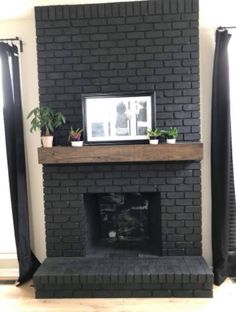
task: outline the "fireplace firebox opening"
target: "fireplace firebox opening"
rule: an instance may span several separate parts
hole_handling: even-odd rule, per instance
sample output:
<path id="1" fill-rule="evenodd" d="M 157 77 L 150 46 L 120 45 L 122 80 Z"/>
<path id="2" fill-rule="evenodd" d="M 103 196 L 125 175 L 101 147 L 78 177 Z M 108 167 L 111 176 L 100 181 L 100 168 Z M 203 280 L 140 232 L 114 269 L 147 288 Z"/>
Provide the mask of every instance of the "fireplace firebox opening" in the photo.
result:
<path id="1" fill-rule="evenodd" d="M 161 218 L 160 195 L 158 192 L 141 192 L 137 193 L 106 193 L 84 194 L 84 202 L 86 215 L 87 233 L 87 241 L 86 241 L 88 253 L 104 256 L 134 256 L 157 255 L 161 255 Z"/>

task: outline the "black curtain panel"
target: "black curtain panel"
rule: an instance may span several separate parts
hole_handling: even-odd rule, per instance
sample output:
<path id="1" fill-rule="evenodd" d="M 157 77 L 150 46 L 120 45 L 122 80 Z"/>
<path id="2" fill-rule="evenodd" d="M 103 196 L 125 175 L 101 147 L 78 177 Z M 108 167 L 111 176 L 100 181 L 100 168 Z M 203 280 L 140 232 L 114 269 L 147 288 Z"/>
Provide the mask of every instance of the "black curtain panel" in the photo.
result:
<path id="1" fill-rule="evenodd" d="M 228 245 L 229 213 L 229 208 L 230 202 L 229 198 L 230 180 L 230 171 L 232 158 L 231 151 L 231 131 L 230 110 L 229 77 L 228 52 L 227 50 L 230 36 L 227 29 L 218 28 L 216 32 L 216 44 L 214 64 L 213 81 L 212 108 L 212 124 L 211 147 L 211 165 L 212 187 L 212 237 L 213 259 L 213 270 L 216 285 L 220 285 L 228 275 Z"/>
<path id="2" fill-rule="evenodd" d="M 19 61 L 17 46 L 11 45 L 13 46 L 0 42 L 0 55 L 2 71 L 3 105 L 3 111 L 5 131 L 7 156 L 9 177 L 11 200 L 17 254 L 19 265 L 19 275 L 18 284 L 21 284 L 30 279 L 40 264 L 39 262 L 32 252 L 30 246 L 29 222 L 27 197 L 26 176 L 25 164 L 24 143 L 23 133 L 22 114 L 20 88 Z"/>
<path id="3" fill-rule="evenodd" d="M 234 173 L 233 162 L 233 158 L 231 159 L 230 176 L 230 193 L 229 202 L 230 200 L 229 209 L 229 240 L 228 249 L 229 253 L 228 264 L 228 273 L 230 277 L 236 277 L 236 235 L 235 231 L 236 227 L 236 209 L 235 192 Z M 233 152 L 232 155 L 233 157 Z"/>

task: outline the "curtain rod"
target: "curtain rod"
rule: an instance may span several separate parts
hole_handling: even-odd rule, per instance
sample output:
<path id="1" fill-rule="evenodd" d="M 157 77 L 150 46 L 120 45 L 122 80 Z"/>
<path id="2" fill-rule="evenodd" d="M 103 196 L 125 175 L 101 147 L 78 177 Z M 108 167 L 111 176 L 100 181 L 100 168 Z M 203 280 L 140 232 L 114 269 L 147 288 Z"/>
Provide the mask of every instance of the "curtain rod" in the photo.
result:
<path id="1" fill-rule="evenodd" d="M 236 29 L 236 26 L 221 26 L 219 27 L 217 28 L 219 29 Z"/>
<path id="2" fill-rule="evenodd" d="M 2 42 L 7 41 L 18 41 L 20 45 L 20 52 L 23 52 L 23 44 L 22 40 L 19 39 L 19 37 L 14 37 L 16 38 L 4 38 L 0 39 L 0 41 L 4 41 Z"/>

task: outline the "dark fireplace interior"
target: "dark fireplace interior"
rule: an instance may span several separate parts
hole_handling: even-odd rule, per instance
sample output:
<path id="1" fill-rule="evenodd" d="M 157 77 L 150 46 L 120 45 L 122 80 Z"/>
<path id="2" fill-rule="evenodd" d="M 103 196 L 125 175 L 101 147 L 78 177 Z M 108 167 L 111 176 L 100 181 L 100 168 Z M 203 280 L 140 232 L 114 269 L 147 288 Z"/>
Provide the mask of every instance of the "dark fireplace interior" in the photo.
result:
<path id="1" fill-rule="evenodd" d="M 88 254 L 93 254 L 103 256 L 131 256 L 160 255 L 161 229 L 160 197 L 159 193 L 146 192 L 142 193 L 112 193 L 90 194 L 85 194 L 84 199 L 85 209 L 88 225 L 87 241 L 88 247 Z"/>

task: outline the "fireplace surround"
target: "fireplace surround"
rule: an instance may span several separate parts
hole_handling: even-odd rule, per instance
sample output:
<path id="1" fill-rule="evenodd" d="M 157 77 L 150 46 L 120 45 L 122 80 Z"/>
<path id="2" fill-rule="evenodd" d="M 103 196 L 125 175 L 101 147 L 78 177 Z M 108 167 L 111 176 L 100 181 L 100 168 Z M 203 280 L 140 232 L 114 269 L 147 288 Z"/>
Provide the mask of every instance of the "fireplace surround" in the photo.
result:
<path id="1" fill-rule="evenodd" d="M 98 194 L 115 193 L 113 194 L 136 192 L 159 192 L 160 196 L 162 247 L 161 255 L 183 256 L 186 255 L 201 255 L 201 205 L 200 180 L 200 162 L 173 162 L 167 163 L 162 163 L 113 164 L 55 165 L 44 165 L 44 193 L 46 221 L 46 231 L 47 253 L 47 257 L 68 256 L 83 256 L 87 255 L 86 236 L 88 224 L 85 220 L 86 211 L 85 210 L 84 199 L 87 194 Z"/>
<path id="2" fill-rule="evenodd" d="M 35 7 L 40 103 L 61 111 L 67 118 L 67 124 L 55 134 L 55 144 L 65 146 L 39 150 L 39 162 L 43 164 L 43 178 L 47 258 L 34 276 L 37 298 L 78 297 L 163 297 L 167 296 L 190 297 L 212 297 L 213 275 L 202 257 L 201 216 L 201 171 L 200 132 L 198 26 L 198 0 L 156 0 L 133 2 L 39 7 Z M 156 125 L 162 128 L 177 127 L 180 133 L 176 147 L 156 146 L 155 150 L 147 145 L 84 147 L 77 149 L 66 147 L 69 127 L 82 125 L 82 94 L 93 93 L 156 92 Z M 141 243 L 134 252 L 128 252 L 124 245 L 117 251 L 110 251 L 110 247 L 102 248 L 95 241 L 101 227 L 101 209 L 98 205 L 98 194 L 102 198 L 108 194 L 119 197 L 121 193 L 125 196 L 132 194 L 146 194 L 155 198 L 154 211 L 148 219 L 154 221 L 150 237 L 155 237 L 153 249 L 144 250 Z M 119 232 L 109 229 L 111 238 Z M 129 212 L 125 217 L 131 219 Z"/>
<path id="3" fill-rule="evenodd" d="M 201 256 L 201 221 L 200 162 L 164 162 L 162 163 L 111 164 L 55 165 L 44 165 L 45 208 L 47 253 L 48 257 L 36 273 L 34 277 L 37 298 L 58 297 L 91 297 L 148 296 L 212 297 L 212 291 L 213 275 Z M 101 250 L 100 246 L 91 247 L 91 238 L 88 231 L 95 227 L 94 222 L 99 223 L 100 216 L 97 212 L 97 220 L 93 214 L 92 222 L 85 216 L 91 215 L 91 210 L 98 211 L 96 197 L 101 194 L 106 195 L 111 193 L 114 195 L 139 193 L 155 195 L 155 212 L 152 216 L 160 217 L 161 242 L 152 249 L 130 252 L 122 248 L 114 251 L 106 247 Z M 92 205 L 88 206 L 88 201 L 92 201 Z"/>

